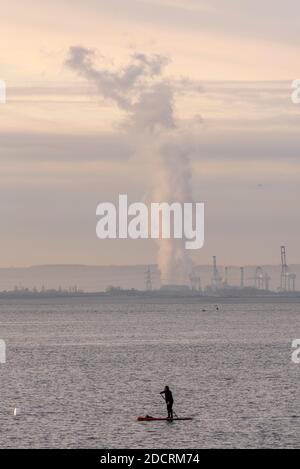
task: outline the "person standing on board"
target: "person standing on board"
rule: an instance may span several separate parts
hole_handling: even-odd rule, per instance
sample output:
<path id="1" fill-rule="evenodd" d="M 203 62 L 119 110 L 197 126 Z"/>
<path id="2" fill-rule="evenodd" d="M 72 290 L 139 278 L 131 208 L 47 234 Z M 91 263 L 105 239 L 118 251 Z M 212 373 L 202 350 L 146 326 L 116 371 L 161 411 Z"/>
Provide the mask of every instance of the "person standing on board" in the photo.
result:
<path id="1" fill-rule="evenodd" d="M 164 395 L 164 398 L 166 402 L 168 414 L 168 419 L 173 420 L 173 402 L 174 402 L 172 393 L 168 386 L 165 386 L 165 387 L 164 391 L 160 392 L 161 395 Z"/>

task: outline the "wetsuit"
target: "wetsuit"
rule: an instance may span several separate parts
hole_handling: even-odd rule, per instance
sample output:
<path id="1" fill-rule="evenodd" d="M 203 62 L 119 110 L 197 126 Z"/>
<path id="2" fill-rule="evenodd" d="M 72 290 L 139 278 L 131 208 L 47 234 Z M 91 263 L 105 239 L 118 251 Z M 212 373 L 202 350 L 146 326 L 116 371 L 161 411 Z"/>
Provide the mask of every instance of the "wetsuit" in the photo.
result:
<path id="1" fill-rule="evenodd" d="M 172 392 L 169 390 L 165 391 L 163 391 L 160 393 L 165 395 L 165 399 L 167 407 L 168 414 L 168 418 L 173 419 L 173 404 L 174 400 L 173 399 Z"/>

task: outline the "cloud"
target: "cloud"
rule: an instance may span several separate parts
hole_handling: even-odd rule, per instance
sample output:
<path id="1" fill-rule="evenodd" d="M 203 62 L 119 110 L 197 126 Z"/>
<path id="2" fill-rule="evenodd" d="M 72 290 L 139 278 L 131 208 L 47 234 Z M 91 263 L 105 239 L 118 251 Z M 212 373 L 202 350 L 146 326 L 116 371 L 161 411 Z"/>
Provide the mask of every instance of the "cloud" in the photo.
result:
<path id="1" fill-rule="evenodd" d="M 29 160 L 72 161 L 108 160 L 115 161 L 127 161 L 130 156 L 133 152 L 129 139 L 125 135 L 101 134 L 85 134 L 81 135 L 67 134 L 53 134 L 49 133 L 39 134 L 35 133 L 3 132 L 0 135 L 1 142 L 0 153 L 0 159 L 7 160 L 9 154 L 9 159 Z"/>
<path id="2" fill-rule="evenodd" d="M 213 9 L 207 4 L 203 3 L 198 0 L 136 0 L 140 3 L 145 4 L 157 5 L 159 7 L 168 7 L 172 9 L 179 9 L 195 11 L 208 11 Z"/>
<path id="3" fill-rule="evenodd" d="M 175 128 L 175 122 L 173 110 L 173 92 L 170 86 L 164 83 L 154 84 L 149 90 L 144 91 L 137 102 L 132 105 L 132 112 L 129 120 L 130 124 L 133 128 L 140 129 L 150 128 L 153 132 L 157 126 L 162 126 L 168 128 Z"/>
<path id="4" fill-rule="evenodd" d="M 189 134 L 187 129 L 181 133 L 173 134 L 171 139 L 165 141 L 164 146 L 170 156 L 170 148 L 182 152 L 188 152 L 192 159 L 204 161 L 220 161 L 224 162 L 234 160 L 242 162 L 254 160 L 269 161 L 281 160 L 295 162 L 299 159 L 300 135 L 296 126 L 294 131 L 290 128 L 282 127 L 283 121 L 278 117 L 278 126 L 281 130 L 272 131 L 262 123 L 257 122 L 256 128 L 250 129 L 245 121 L 243 130 L 238 121 L 229 121 L 227 128 L 214 126 L 202 128 L 198 126 L 196 134 Z M 102 160 L 127 164 L 129 159 L 135 154 L 136 139 L 134 135 L 122 132 L 90 134 L 70 134 L 6 132 L 1 131 L 0 136 L 1 143 L 0 152 L 0 161 L 56 161 L 57 163 L 65 161 L 73 161 L 84 162 Z M 155 121 L 155 109 L 152 116 L 146 116 L 147 126 L 151 120 Z M 141 121 L 135 125 L 142 125 L 143 113 L 143 107 L 139 115 Z M 270 173 L 272 173 L 272 165 L 270 165 Z"/>
<path id="5" fill-rule="evenodd" d="M 242 0 L 228 0 L 224 2 L 217 0 L 157 0 L 153 1 L 137 0 L 132 2 L 121 0 L 110 0 L 110 9 L 118 8 L 120 13 L 138 21 L 144 21 L 162 25 L 181 30 L 208 32 L 212 34 L 224 35 L 232 37 L 259 39 L 299 45 L 299 25 L 300 5 L 298 0 L 288 0 L 276 3 L 272 0 Z"/>
<path id="6" fill-rule="evenodd" d="M 118 70 L 109 70 L 106 68 L 96 68 L 94 63 L 96 59 L 96 54 L 94 50 L 78 46 L 73 46 L 69 48 L 68 57 L 65 62 L 66 66 L 96 85 L 99 93 L 104 97 L 116 102 L 119 107 L 128 111 L 133 111 L 134 107 L 134 101 L 137 94 L 142 93 L 145 89 L 149 87 L 147 80 L 160 75 L 164 67 L 169 62 L 166 58 L 159 55 L 147 56 L 141 53 L 136 53 L 131 56 L 131 60 L 128 65 Z"/>

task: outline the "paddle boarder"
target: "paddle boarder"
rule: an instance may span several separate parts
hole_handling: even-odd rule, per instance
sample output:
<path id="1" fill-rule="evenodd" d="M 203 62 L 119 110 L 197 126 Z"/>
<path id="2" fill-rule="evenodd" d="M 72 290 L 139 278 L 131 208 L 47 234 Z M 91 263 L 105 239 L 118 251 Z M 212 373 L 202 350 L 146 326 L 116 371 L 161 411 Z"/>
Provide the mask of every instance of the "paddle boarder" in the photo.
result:
<path id="1" fill-rule="evenodd" d="M 160 392 L 160 393 L 164 398 L 166 402 L 167 407 L 168 417 L 171 420 L 173 420 L 173 402 L 174 402 L 172 393 L 168 386 L 165 386 L 164 391 Z"/>

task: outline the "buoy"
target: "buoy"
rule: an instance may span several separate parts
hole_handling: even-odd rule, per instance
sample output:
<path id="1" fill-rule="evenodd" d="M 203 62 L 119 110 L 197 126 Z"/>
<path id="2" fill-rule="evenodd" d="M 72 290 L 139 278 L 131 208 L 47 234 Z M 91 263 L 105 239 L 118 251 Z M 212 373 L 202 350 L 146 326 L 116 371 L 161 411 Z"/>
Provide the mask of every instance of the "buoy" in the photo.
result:
<path id="1" fill-rule="evenodd" d="M 19 415 L 21 411 L 20 412 L 20 408 L 14 408 L 14 415 L 15 417 Z"/>

